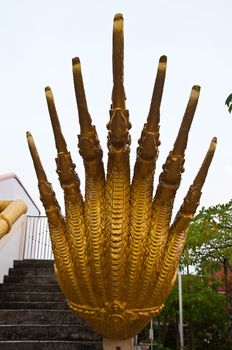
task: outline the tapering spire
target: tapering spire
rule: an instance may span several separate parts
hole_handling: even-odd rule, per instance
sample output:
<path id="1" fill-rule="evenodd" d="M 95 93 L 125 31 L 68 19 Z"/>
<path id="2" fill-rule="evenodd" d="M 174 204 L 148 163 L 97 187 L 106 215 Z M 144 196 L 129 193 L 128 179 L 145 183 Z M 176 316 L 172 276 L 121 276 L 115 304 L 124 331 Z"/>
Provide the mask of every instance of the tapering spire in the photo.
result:
<path id="1" fill-rule="evenodd" d="M 165 80 L 167 63 L 167 57 L 163 55 L 160 58 L 158 66 L 156 78 L 154 86 L 153 93 L 151 101 L 150 108 L 147 120 L 146 130 L 150 132 L 151 131 L 152 132 L 157 131 L 159 125 L 160 119 L 160 106 L 163 93 L 164 84 Z"/>
<path id="2" fill-rule="evenodd" d="M 215 137 L 214 136 L 210 144 L 208 151 L 202 164 L 195 179 L 193 183 L 193 186 L 196 186 L 201 189 L 205 181 L 209 168 L 210 165 L 212 161 L 216 147 L 217 143 L 217 138 Z"/>
<path id="3" fill-rule="evenodd" d="M 85 135 L 89 132 L 93 132 L 94 130 L 91 117 L 88 111 L 88 108 L 85 93 L 82 75 L 80 59 L 78 57 L 74 58 L 73 58 L 72 62 L 73 70 L 73 74 L 74 86 L 77 104 L 79 117 L 80 131 L 81 134 Z"/>
<path id="4" fill-rule="evenodd" d="M 34 166 L 38 180 L 48 182 L 47 177 L 42 165 L 37 149 L 32 135 L 28 130 L 26 134 L 26 135 L 30 152 L 34 165 Z"/>
<path id="5" fill-rule="evenodd" d="M 112 103 L 112 109 L 119 108 L 125 109 L 125 103 L 126 97 L 124 87 L 124 42 L 123 19 L 123 14 L 116 14 L 114 18 L 113 31 L 113 58 L 112 56 L 113 64 L 113 80 Z"/>
<path id="6" fill-rule="evenodd" d="M 200 86 L 195 85 L 192 88 L 190 96 L 181 125 L 175 142 L 174 145 L 172 153 L 176 155 L 183 155 L 187 145 L 188 136 L 189 132 L 193 119 L 195 111 L 197 106 L 200 93 Z"/>
<path id="7" fill-rule="evenodd" d="M 67 148 L 65 140 L 63 135 L 62 132 L 56 108 L 52 91 L 50 87 L 46 87 L 45 89 L 45 93 L 49 112 L 51 122 L 53 130 L 54 137 L 57 150 L 58 154 L 60 152 L 67 152 Z"/>

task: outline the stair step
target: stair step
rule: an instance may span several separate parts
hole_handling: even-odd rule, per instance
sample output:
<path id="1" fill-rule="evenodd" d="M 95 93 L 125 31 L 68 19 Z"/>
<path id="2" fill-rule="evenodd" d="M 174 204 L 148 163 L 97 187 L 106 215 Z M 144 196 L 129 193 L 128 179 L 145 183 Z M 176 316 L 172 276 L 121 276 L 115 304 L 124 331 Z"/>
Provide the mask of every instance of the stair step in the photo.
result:
<path id="1" fill-rule="evenodd" d="M 100 341 L 0 341 L 0 349 L 3 350 L 102 350 L 102 342 Z"/>
<path id="2" fill-rule="evenodd" d="M 35 284 L 55 284 L 57 283 L 55 277 L 56 276 L 41 276 L 37 277 L 23 276 L 4 276 L 4 283 L 21 283 L 30 284 L 28 283 Z"/>
<path id="3" fill-rule="evenodd" d="M 4 277 L 4 283 L 0 285 L 0 349 L 5 350 L 102 350 L 102 340 L 101 336 L 97 334 L 80 318 L 70 310 L 64 296 L 61 292 L 55 277 L 53 260 L 33 260 L 14 261 L 14 268 L 9 269 L 9 275 Z"/>
<path id="4" fill-rule="evenodd" d="M 22 283 L 24 284 L 18 283 L 6 283 L 4 284 L 0 284 L 0 292 L 26 292 L 24 291 L 31 292 L 46 292 L 51 293 L 56 292 L 60 292 L 60 288 L 59 288 L 58 284 L 28 284 Z"/>
<path id="5" fill-rule="evenodd" d="M 69 308 L 66 302 L 0 302 L 0 309 L 11 309 L 9 310 L 18 309 L 25 309 L 48 310 L 65 310 L 69 309 Z"/>
<path id="6" fill-rule="evenodd" d="M 23 267 L 19 268 L 10 268 L 9 271 L 9 276 L 18 276 L 16 275 L 23 276 L 52 276 L 54 275 L 54 271 L 53 267 L 35 267 L 37 268 L 29 267 Z"/>
<path id="7" fill-rule="evenodd" d="M 60 292 L 56 293 L 30 292 L 24 291 L 26 292 L 0 292 L 0 302 L 12 302 L 10 301 L 17 302 L 22 302 L 20 301 L 27 302 L 50 302 L 48 301 L 55 302 L 62 302 L 65 300 L 64 295 Z"/>
<path id="8" fill-rule="evenodd" d="M 15 340 L 41 340 L 45 339 L 54 340 L 90 340 L 94 341 L 101 340 L 101 337 L 91 330 L 90 326 L 82 325 L 0 325 L 0 339 Z"/>
<path id="9" fill-rule="evenodd" d="M 83 320 L 76 315 L 70 310 L 46 310 L 46 312 L 43 310 L 0 310 L 0 324 L 4 325 L 29 324 L 34 325 L 38 324 L 63 325 L 63 324 L 70 325 L 84 324 Z"/>
<path id="10" fill-rule="evenodd" d="M 26 259 L 21 261 L 17 260 L 14 261 L 14 267 L 48 267 L 53 267 L 54 265 L 54 260 L 50 260 L 34 259 Z"/>

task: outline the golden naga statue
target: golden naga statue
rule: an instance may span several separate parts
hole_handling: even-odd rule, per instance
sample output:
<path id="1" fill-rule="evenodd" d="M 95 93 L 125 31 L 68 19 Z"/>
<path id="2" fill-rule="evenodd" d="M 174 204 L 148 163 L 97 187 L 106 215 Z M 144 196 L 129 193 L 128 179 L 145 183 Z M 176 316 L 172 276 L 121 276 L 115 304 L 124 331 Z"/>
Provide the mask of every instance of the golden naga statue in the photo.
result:
<path id="1" fill-rule="evenodd" d="M 189 131 L 197 104 L 200 91 L 200 86 L 193 86 L 187 106 L 173 149 L 169 154 L 163 168 L 156 191 L 153 197 L 153 180 L 158 153 L 159 139 L 160 106 L 166 71 L 166 57 L 162 56 L 159 62 L 149 114 L 138 142 L 137 155 L 133 177 L 131 182 L 129 161 L 130 147 L 130 128 L 129 113 L 125 105 L 126 99 L 123 82 L 123 57 L 124 53 L 123 18 L 121 14 L 117 14 L 114 19 L 113 34 L 113 83 L 112 100 L 108 130 L 108 156 L 107 175 L 105 176 L 102 158 L 102 150 L 88 110 L 83 83 L 79 58 L 73 58 L 73 77 L 80 123 L 79 148 L 84 164 L 86 177 L 84 200 L 80 191 L 80 182 L 61 130 L 51 89 L 47 87 L 45 92 L 57 150 L 56 162 L 59 179 L 64 192 L 65 210 L 65 217 L 61 215 L 60 207 L 43 168 L 31 134 L 27 133 L 28 142 L 37 175 L 40 195 L 48 217 L 57 279 L 71 309 L 89 323 L 95 330 L 106 338 L 117 339 L 127 339 L 136 335 L 149 321 L 161 311 L 175 281 L 180 257 L 185 243 L 188 226 L 198 206 L 202 188 L 215 150 L 216 138 L 213 139 L 202 165 L 185 198 L 181 207 L 172 223 L 171 219 L 174 199 L 181 180 L 181 175 L 184 170 L 184 156 Z"/>

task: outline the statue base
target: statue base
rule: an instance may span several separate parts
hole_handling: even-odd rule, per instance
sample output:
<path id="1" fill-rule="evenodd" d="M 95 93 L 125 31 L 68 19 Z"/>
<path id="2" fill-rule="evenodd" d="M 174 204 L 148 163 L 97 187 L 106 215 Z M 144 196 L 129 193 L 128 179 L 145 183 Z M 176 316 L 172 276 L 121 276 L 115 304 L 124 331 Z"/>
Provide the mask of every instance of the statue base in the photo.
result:
<path id="1" fill-rule="evenodd" d="M 133 338 L 124 340 L 111 339 L 103 338 L 103 350 L 133 350 Z"/>

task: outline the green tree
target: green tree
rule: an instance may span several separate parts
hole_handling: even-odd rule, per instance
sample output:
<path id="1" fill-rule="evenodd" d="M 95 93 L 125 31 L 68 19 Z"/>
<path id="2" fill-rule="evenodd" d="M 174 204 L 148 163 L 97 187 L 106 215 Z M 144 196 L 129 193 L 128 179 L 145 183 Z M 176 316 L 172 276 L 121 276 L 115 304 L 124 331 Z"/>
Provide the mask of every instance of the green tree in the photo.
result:
<path id="1" fill-rule="evenodd" d="M 232 199 L 228 203 L 212 206 L 206 209 L 202 208 L 200 212 L 196 215 L 191 224 L 189 230 L 188 238 L 182 263 L 186 266 L 190 265 L 194 266 L 198 274 L 206 276 L 211 285 L 211 287 L 216 289 L 218 287 L 218 283 L 223 283 L 226 297 L 226 307 L 228 318 L 228 336 L 230 344 L 232 345 L 232 282 L 230 278 L 230 274 L 232 270 Z M 223 270 L 223 276 L 222 281 L 215 277 L 216 270 Z"/>
<path id="2" fill-rule="evenodd" d="M 226 323 L 225 298 L 210 288 L 207 284 L 205 279 L 200 276 L 192 275 L 184 275 L 182 280 L 183 288 L 183 311 L 185 330 L 185 349 L 206 350 L 228 350 L 231 348 L 226 345 Z M 159 330 L 159 339 L 164 345 L 173 350 L 178 349 L 178 321 L 179 317 L 178 294 L 178 287 L 176 283 L 166 303 L 163 311 L 160 316 L 156 319 Z"/>
<path id="3" fill-rule="evenodd" d="M 226 106 L 227 105 L 229 113 L 231 113 L 232 109 L 232 94 L 230 94 L 227 98 L 225 102 Z"/>

